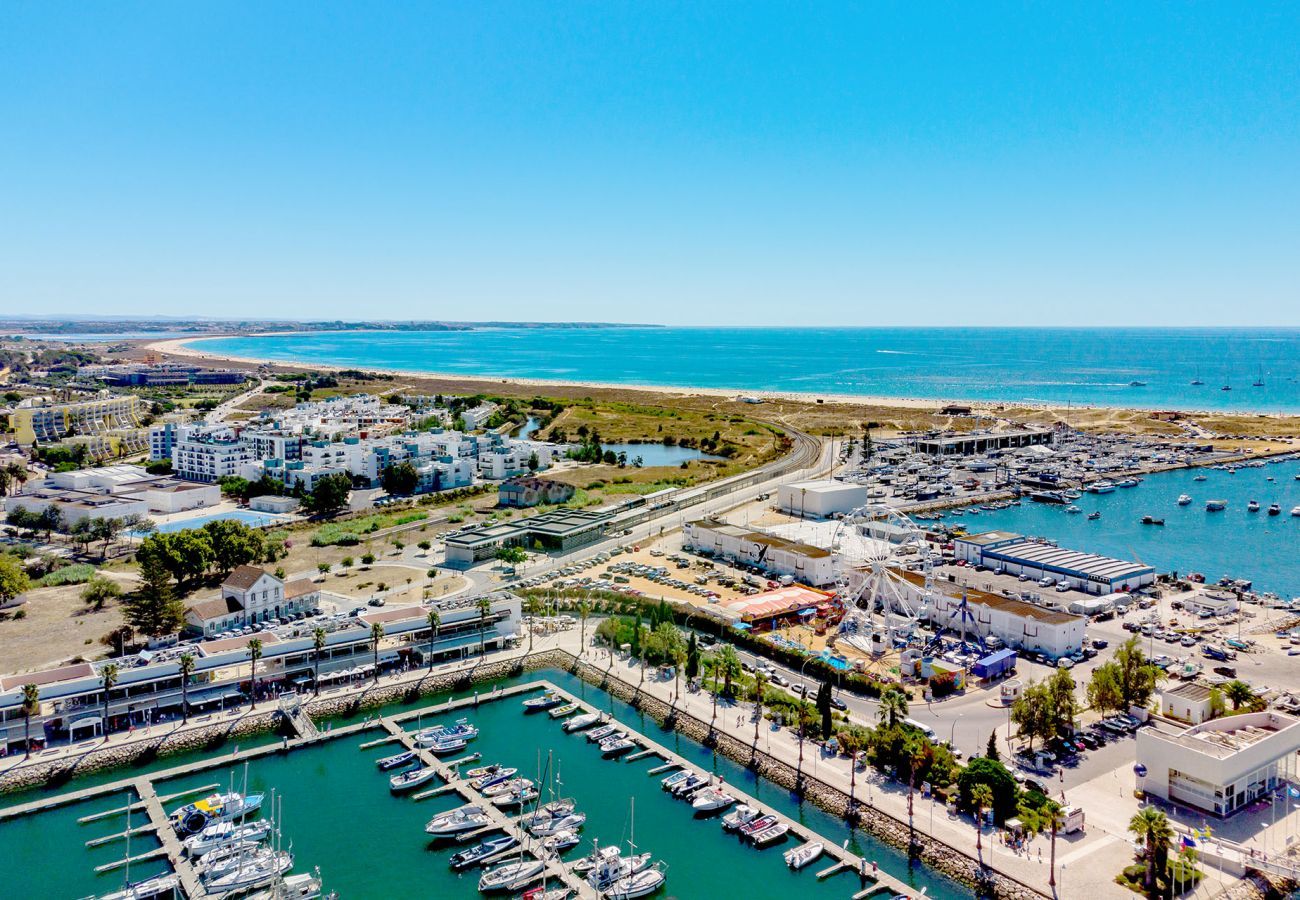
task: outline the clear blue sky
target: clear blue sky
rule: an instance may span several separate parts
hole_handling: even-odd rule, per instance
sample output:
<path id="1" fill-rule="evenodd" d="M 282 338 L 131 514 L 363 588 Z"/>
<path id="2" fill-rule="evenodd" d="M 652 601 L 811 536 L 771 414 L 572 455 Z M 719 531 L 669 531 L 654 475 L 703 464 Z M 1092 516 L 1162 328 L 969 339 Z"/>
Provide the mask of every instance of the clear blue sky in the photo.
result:
<path id="1" fill-rule="evenodd" d="M 0 16 L 0 312 L 376 318 L 518 319 L 780 324 L 1300 324 L 1300 5 L 1261 3 L 995 3 L 495 2 L 3 3 Z"/>

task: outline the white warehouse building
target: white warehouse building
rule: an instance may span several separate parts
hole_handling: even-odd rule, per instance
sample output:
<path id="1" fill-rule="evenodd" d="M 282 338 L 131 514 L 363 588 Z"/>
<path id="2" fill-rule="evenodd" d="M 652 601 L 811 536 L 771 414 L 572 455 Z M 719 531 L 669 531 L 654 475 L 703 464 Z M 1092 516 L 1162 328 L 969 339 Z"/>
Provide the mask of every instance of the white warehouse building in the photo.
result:
<path id="1" fill-rule="evenodd" d="M 1080 651 L 1085 636 L 1086 618 L 973 589 L 965 590 L 965 609 L 962 596 L 949 595 L 936 585 L 929 609 L 929 619 L 938 626 L 959 632 L 963 626 L 985 638 L 996 636 L 1007 646 L 1026 651 L 1039 651 L 1054 659 Z"/>
<path id="2" fill-rule="evenodd" d="M 868 490 L 866 486 L 827 479 L 798 482 L 778 487 L 778 509 L 793 515 L 825 518 L 835 514 L 845 514 L 867 504 Z"/>
<path id="3" fill-rule="evenodd" d="M 1030 540 L 1019 534 L 1000 531 L 990 531 L 957 538 L 954 542 L 954 553 L 957 559 L 1015 575 L 1027 575 L 1037 579 L 1049 577 L 1057 581 L 1065 581 L 1071 588 L 1098 595 L 1134 590 L 1156 582 L 1155 568 L 1142 564 L 1054 546 Z"/>
<path id="4" fill-rule="evenodd" d="M 788 576 L 801 583 L 816 587 L 835 582 L 832 554 L 824 549 L 714 520 L 701 520 L 687 524 L 684 528 L 686 544 L 697 550 L 707 550 L 718 556 L 757 566 L 774 575 Z"/>

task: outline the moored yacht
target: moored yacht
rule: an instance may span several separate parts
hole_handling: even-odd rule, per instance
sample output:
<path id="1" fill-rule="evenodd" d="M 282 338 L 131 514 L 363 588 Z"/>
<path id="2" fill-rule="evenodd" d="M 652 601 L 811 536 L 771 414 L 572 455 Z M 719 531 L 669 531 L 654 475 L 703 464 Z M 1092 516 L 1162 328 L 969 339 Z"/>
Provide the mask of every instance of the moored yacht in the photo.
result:
<path id="1" fill-rule="evenodd" d="M 532 859 L 520 859 L 515 861 L 508 862 L 486 871 L 481 877 L 478 884 L 479 890 L 485 893 L 514 890 L 532 882 L 542 875 L 545 865 L 544 861 Z"/>
<path id="2" fill-rule="evenodd" d="M 1226 509 L 1227 505 L 1227 500 L 1221 500 L 1211 499 L 1206 502 L 1205 507 L 1206 511 L 1221 511 Z"/>
<path id="3" fill-rule="evenodd" d="M 492 820 L 482 808 L 473 804 L 468 804 L 434 816 L 425 826 L 426 833 L 438 837 L 455 835 L 491 824 Z"/>
<path id="4" fill-rule="evenodd" d="M 390 791 L 394 793 L 402 793 L 410 791 L 434 778 L 437 774 L 436 770 L 431 767 L 421 767 L 397 774 L 390 778 Z"/>
<path id="5" fill-rule="evenodd" d="M 562 724 L 563 730 L 570 733 L 582 730 L 591 727 L 596 724 L 601 720 L 601 714 L 593 712 L 578 715 Z"/>
<path id="6" fill-rule="evenodd" d="M 1268 508 L 1267 513 L 1270 516 L 1275 516 L 1280 514 L 1281 509 L 1280 504 L 1276 503 L 1272 503 Z"/>
<path id="7" fill-rule="evenodd" d="M 1103 479 L 1087 486 L 1086 490 L 1091 493 L 1096 494 L 1103 494 L 1113 492 L 1116 488 L 1116 483 Z"/>
<path id="8" fill-rule="evenodd" d="M 1181 506 L 1186 506 L 1192 504 L 1193 498 L 1189 495 L 1184 493 L 1179 496 L 1176 503 Z"/>
<path id="9" fill-rule="evenodd" d="M 1248 502 L 1247 511 L 1252 512 L 1257 512 L 1261 509 L 1259 502 L 1253 499 Z"/>
<path id="10" fill-rule="evenodd" d="M 183 806 L 172 812 L 169 817 L 179 834 L 188 835 L 199 832 L 209 824 L 232 821 L 246 816 L 259 810 L 263 801 L 263 795 L 259 793 L 245 796 L 237 792 L 232 791 L 227 793 L 215 793 L 194 803 Z"/>

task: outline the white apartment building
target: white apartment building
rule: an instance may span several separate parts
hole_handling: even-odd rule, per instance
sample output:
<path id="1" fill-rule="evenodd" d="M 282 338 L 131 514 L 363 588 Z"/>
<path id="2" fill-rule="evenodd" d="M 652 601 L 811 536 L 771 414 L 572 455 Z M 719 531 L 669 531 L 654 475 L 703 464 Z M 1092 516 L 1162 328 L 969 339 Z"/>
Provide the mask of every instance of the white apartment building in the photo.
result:
<path id="1" fill-rule="evenodd" d="M 229 430 L 218 433 L 199 431 L 184 434 L 177 439 L 173 447 L 173 471 L 179 478 L 206 483 L 213 483 L 223 477 L 239 475 L 243 464 L 254 462 L 256 458 L 252 447 Z"/>
<path id="2" fill-rule="evenodd" d="M 1185 804 L 1224 818 L 1260 799 L 1271 797 L 1275 789 L 1296 779 L 1297 753 L 1300 749 L 1300 720 L 1274 710 L 1225 716 L 1188 727 L 1159 724 L 1139 730 L 1136 735 L 1136 760 L 1140 771 L 1145 770 L 1138 780 L 1139 789 L 1168 802 Z"/>
<path id="3" fill-rule="evenodd" d="M 754 531 L 714 520 L 702 520 L 686 524 L 684 531 L 686 545 L 697 550 L 707 550 L 718 556 L 761 567 L 774 575 L 789 576 L 802 584 L 820 586 L 835 582 L 832 554 L 827 550 L 761 532 Z"/>
<path id="4" fill-rule="evenodd" d="M 485 424 L 497 410 L 497 405 L 490 402 L 485 402 L 473 408 L 463 410 L 460 415 L 467 431 L 474 431 L 483 428 Z"/>

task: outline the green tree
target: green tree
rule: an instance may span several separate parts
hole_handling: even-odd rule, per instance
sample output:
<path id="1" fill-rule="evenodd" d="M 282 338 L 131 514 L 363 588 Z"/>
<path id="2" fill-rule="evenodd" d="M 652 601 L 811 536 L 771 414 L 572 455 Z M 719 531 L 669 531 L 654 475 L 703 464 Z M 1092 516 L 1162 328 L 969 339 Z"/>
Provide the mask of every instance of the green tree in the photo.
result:
<path id="1" fill-rule="evenodd" d="M 374 622 L 371 627 L 370 634 L 373 652 L 374 682 L 378 682 L 380 672 L 379 663 L 379 646 L 385 632 L 382 623 Z"/>
<path id="2" fill-rule="evenodd" d="M 997 739 L 997 734 L 996 729 L 990 732 L 986 748 L 985 758 L 1000 762 L 1000 754 Z"/>
<path id="3" fill-rule="evenodd" d="M 81 593 L 81 599 L 95 610 L 102 610 L 108 602 L 121 596 L 122 591 L 118 584 L 105 576 L 96 574 L 83 586 Z"/>
<path id="4" fill-rule="evenodd" d="M 1255 693 L 1251 686 L 1245 682 L 1235 678 L 1223 685 L 1223 693 L 1227 700 L 1231 702 L 1234 711 L 1239 710 L 1242 706 L 1251 704 L 1255 698 Z"/>
<path id="5" fill-rule="evenodd" d="M 766 686 L 766 676 L 761 672 L 756 672 L 754 680 L 754 697 L 756 706 L 755 713 L 755 733 L 754 738 L 756 746 L 759 738 L 759 731 L 762 720 Z"/>
<path id="6" fill-rule="evenodd" d="M 717 665 L 724 682 L 723 687 L 725 696 L 730 697 L 734 696 L 733 681 L 740 676 L 743 670 L 739 657 L 731 644 L 724 644 L 717 655 Z"/>
<path id="7" fill-rule="evenodd" d="M 1217 686 L 1213 686 L 1210 690 L 1208 698 L 1208 704 L 1209 708 L 1208 713 L 1210 719 L 1222 717 L 1226 711 L 1226 704 L 1223 691 Z"/>
<path id="8" fill-rule="evenodd" d="M 178 659 L 178 670 L 180 675 L 182 694 L 182 701 L 183 723 L 188 722 L 189 709 L 188 704 L 188 687 L 190 679 L 196 669 L 196 657 L 191 653 L 183 653 Z"/>
<path id="9" fill-rule="evenodd" d="M 1014 778 L 1002 763 L 982 757 L 976 757 L 961 771 L 957 778 L 960 808 L 967 810 L 974 810 L 973 790 L 978 785 L 986 785 L 993 797 L 983 807 L 993 809 L 996 821 L 1001 822 L 1016 814 L 1019 791 Z"/>
<path id="10" fill-rule="evenodd" d="M 313 631 L 313 658 L 314 666 L 313 687 L 315 696 L 319 696 L 320 688 L 320 662 L 327 643 L 327 634 L 324 628 L 317 626 Z"/>
<path id="11" fill-rule="evenodd" d="M 1146 861 L 1146 870 L 1144 882 L 1149 897 L 1156 897 L 1156 877 L 1158 857 L 1167 853 L 1168 844 L 1173 837 L 1173 831 L 1165 813 L 1148 805 L 1131 818 L 1127 830 L 1136 836 L 1144 845 Z"/>
<path id="12" fill-rule="evenodd" d="M 495 554 L 495 559 L 502 562 L 512 565 L 517 565 L 526 562 L 528 558 L 527 552 L 522 548 L 515 546 L 506 546 L 498 549 Z"/>
<path id="13" fill-rule="evenodd" d="M 1056 734 L 1069 734 L 1073 729 L 1073 723 L 1078 713 L 1078 706 L 1075 694 L 1075 682 L 1068 669 L 1057 669 L 1046 682 L 1046 690 L 1051 716 L 1052 731 Z"/>
<path id="14" fill-rule="evenodd" d="M 587 622 L 590 612 L 590 606 L 585 598 L 579 604 L 578 608 L 580 623 L 580 655 L 585 652 L 586 643 L 585 638 L 585 633 Z"/>
<path id="15" fill-rule="evenodd" d="M 977 834 L 977 853 L 980 864 L 983 865 L 982 854 L 982 836 L 983 814 L 984 810 L 992 807 L 994 800 L 992 789 L 987 783 L 980 782 L 971 785 L 970 798 L 974 813 L 975 826 Z"/>
<path id="16" fill-rule="evenodd" d="M 1143 707 L 1148 704 L 1160 679 L 1164 678 L 1164 671 L 1149 661 L 1141 650 L 1138 638 L 1134 635 L 1117 649 L 1114 660 L 1118 668 L 1117 674 L 1122 698 L 1126 708 L 1133 706 Z"/>
<path id="17" fill-rule="evenodd" d="M 698 645 L 698 641 L 695 632 L 691 632 L 688 643 L 686 664 L 685 665 L 685 673 L 688 680 L 694 680 L 700 675 L 700 651 Z"/>
<path id="18" fill-rule="evenodd" d="M 205 523 L 201 528 L 206 534 L 212 551 L 211 564 L 218 574 L 225 575 L 239 566 L 259 562 L 266 557 L 265 534 L 238 521 L 229 519 L 217 519 Z"/>
<path id="19" fill-rule="evenodd" d="M 19 559 L 11 554 L 5 553 L 0 553 L 0 602 L 7 602 L 12 600 L 29 589 L 31 582 Z"/>
<path id="20" fill-rule="evenodd" d="M 105 741 L 107 741 L 110 729 L 109 705 L 111 691 L 118 681 L 119 671 L 117 664 L 111 663 L 103 667 L 100 673 L 101 677 L 103 698 L 103 729 Z"/>
<path id="21" fill-rule="evenodd" d="M 247 647 L 250 663 L 250 690 L 251 700 L 250 709 L 256 709 L 257 695 L 256 666 L 263 654 L 263 645 L 261 639 L 253 638 L 248 642 Z"/>
<path id="22" fill-rule="evenodd" d="M 879 699 L 878 713 L 881 723 L 887 727 L 892 728 L 908 715 L 908 706 L 906 694 L 899 688 L 892 686 L 884 690 Z"/>
<path id="23" fill-rule="evenodd" d="M 385 491 L 392 495 L 409 495 L 414 493 L 419 483 L 419 474 L 415 467 L 408 461 L 401 461 L 385 468 L 381 477 L 381 484 Z"/>
<path id="24" fill-rule="evenodd" d="M 824 739 L 830 737 L 833 732 L 833 715 L 831 702 L 832 696 L 832 690 L 829 682 L 820 682 L 816 698 L 816 706 L 821 718 L 821 734 Z"/>
<path id="25" fill-rule="evenodd" d="M 30 730 L 30 723 L 31 717 L 40 712 L 40 694 L 38 685 L 28 683 L 22 686 L 21 692 L 22 700 L 21 708 L 24 718 L 24 736 L 25 758 L 30 758 L 31 753 Z"/>
<path id="26" fill-rule="evenodd" d="M 1120 681 L 1120 668 L 1114 661 L 1109 661 L 1096 667 L 1091 674 L 1086 690 L 1087 702 L 1091 708 L 1101 713 L 1116 712 L 1124 709 L 1123 691 Z"/>
<path id="27" fill-rule="evenodd" d="M 427 661 L 428 667 L 431 670 L 433 666 L 433 661 L 434 645 L 437 639 L 439 633 L 441 621 L 439 612 L 435 609 L 430 609 L 426 617 L 430 631 L 429 652 Z"/>
<path id="28" fill-rule="evenodd" d="M 326 516 L 335 514 L 347 504 L 352 490 L 352 481 L 346 473 L 334 473 L 320 477 L 304 499 L 304 506 L 313 514 Z"/>
<path id="29" fill-rule="evenodd" d="M 168 575 L 159 559 L 153 556 L 147 556 L 140 561 L 140 582 L 134 591 L 124 597 L 122 605 L 126 621 L 138 631 L 153 638 L 178 631 L 184 624 L 185 607 L 173 591 Z"/>
<path id="30" fill-rule="evenodd" d="M 479 614 L 480 655 L 485 656 L 486 650 L 485 645 L 487 621 L 488 617 L 491 613 L 491 601 L 486 597 L 480 597 L 476 603 L 476 607 Z"/>

